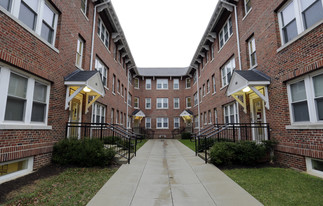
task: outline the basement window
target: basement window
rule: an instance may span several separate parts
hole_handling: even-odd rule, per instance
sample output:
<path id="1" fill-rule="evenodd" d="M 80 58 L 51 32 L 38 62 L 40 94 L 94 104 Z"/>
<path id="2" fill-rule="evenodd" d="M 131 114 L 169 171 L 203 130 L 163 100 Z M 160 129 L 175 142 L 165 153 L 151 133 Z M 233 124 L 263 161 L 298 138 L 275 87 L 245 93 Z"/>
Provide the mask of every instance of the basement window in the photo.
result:
<path id="1" fill-rule="evenodd" d="M 31 158 L 27 158 L 13 161 L 8 162 L 0 163 L 0 184 L 22 176 L 32 172 L 33 166 L 33 157 L 29 157 Z"/>
<path id="2" fill-rule="evenodd" d="M 314 159 L 310 158 L 306 158 L 306 162 L 307 172 L 310 174 L 321 177 L 323 178 L 323 160 Z"/>

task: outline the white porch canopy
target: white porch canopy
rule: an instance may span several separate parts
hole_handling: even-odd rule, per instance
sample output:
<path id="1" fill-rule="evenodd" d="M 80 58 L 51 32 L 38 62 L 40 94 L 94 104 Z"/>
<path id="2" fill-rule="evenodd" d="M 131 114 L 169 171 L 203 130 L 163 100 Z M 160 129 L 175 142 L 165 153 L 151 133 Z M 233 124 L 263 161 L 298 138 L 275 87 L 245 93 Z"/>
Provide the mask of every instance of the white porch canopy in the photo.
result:
<path id="1" fill-rule="evenodd" d="M 105 95 L 105 92 L 101 77 L 99 72 L 97 71 L 82 71 L 78 70 L 64 78 L 64 83 L 67 87 L 66 94 L 65 109 L 69 109 L 69 103 L 77 94 L 81 94 L 85 95 L 86 98 L 85 113 L 88 113 L 88 108 L 100 97 Z M 93 97 L 89 103 L 89 97 L 91 96 Z"/>
<path id="2" fill-rule="evenodd" d="M 192 121 L 193 115 L 193 113 L 189 110 L 184 110 L 180 115 L 180 117 L 182 117 L 185 123 L 189 120 Z"/>
<path id="3" fill-rule="evenodd" d="M 253 92 L 257 95 L 264 101 L 265 105 L 265 107 L 269 110 L 268 88 L 266 87 L 271 84 L 270 83 L 270 78 L 266 75 L 259 71 L 255 69 L 251 70 L 239 70 L 234 72 L 231 79 L 229 86 L 227 88 L 227 96 L 231 96 L 244 108 L 244 112 L 247 113 L 246 98 L 246 94 L 252 93 Z"/>
<path id="4" fill-rule="evenodd" d="M 132 114 L 134 120 L 138 120 L 141 121 L 145 116 L 145 115 L 142 111 L 137 109 L 138 110 L 135 110 Z"/>

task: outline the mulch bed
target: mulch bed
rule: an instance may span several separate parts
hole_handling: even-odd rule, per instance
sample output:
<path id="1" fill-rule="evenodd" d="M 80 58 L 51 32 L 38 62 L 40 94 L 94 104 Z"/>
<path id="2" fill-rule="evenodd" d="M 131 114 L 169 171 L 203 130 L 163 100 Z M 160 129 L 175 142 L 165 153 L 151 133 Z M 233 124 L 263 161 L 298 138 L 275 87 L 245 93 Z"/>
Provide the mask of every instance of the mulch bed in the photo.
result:
<path id="1" fill-rule="evenodd" d="M 0 204 L 5 202 L 7 194 L 22 187 L 26 185 L 32 184 L 35 180 L 37 180 L 57 175 L 66 170 L 69 167 L 66 167 L 54 164 L 50 164 L 50 165 L 45 166 L 34 172 L 30 174 L 11 181 L 0 184 Z"/>
<path id="2" fill-rule="evenodd" d="M 254 165 L 244 166 L 246 165 L 238 165 L 232 164 L 233 165 L 216 166 L 221 170 L 225 170 L 240 169 L 244 169 L 259 168 L 272 167 L 287 168 L 283 166 L 276 163 L 271 163 L 265 162 L 267 163 L 262 163 Z"/>

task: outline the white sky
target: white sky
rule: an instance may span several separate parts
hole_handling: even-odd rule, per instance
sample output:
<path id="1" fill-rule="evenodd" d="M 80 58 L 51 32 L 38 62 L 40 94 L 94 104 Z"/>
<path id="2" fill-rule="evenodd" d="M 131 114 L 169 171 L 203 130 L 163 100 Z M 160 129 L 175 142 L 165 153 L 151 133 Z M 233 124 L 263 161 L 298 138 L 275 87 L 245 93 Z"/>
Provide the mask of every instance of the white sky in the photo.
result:
<path id="1" fill-rule="evenodd" d="M 185 67 L 189 66 L 216 6 L 218 0 L 111 0 L 115 9 L 121 25 L 125 34 L 126 38 L 137 67 Z"/>

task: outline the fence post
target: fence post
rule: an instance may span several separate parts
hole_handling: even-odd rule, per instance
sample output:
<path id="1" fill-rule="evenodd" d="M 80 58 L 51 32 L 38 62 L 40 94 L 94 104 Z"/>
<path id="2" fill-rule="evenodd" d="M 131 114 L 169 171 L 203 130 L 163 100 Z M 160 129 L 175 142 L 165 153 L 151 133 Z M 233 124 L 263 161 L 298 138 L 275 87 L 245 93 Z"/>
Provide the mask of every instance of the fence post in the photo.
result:
<path id="1" fill-rule="evenodd" d="M 235 124 L 233 122 L 232 126 L 233 124 L 233 142 L 235 142 Z"/>
<path id="2" fill-rule="evenodd" d="M 270 127 L 268 122 L 267 124 L 267 128 L 268 140 L 272 139 L 270 137 Z"/>
<path id="3" fill-rule="evenodd" d="M 137 136 L 135 136 L 135 151 L 134 155 L 136 156 L 136 151 L 137 147 L 136 149 L 137 145 Z"/>
<path id="4" fill-rule="evenodd" d="M 100 138 L 102 142 L 103 138 L 103 123 L 101 123 L 101 127 L 100 130 L 101 128 L 100 133 Z"/>
<path id="5" fill-rule="evenodd" d="M 84 128 L 85 126 L 84 133 L 84 138 L 86 138 L 87 134 L 87 127 L 85 123 Z M 82 127 L 81 126 L 81 128 L 82 128 Z M 81 133 L 82 133 L 82 132 L 81 131 Z"/>
<path id="6" fill-rule="evenodd" d="M 128 138 L 128 164 L 130 164 L 130 156 L 131 144 L 131 140 L 132 139 Z"/>
<path id="7" fill-rule="evenodd" d="M 65 132 L 66 136 L 65 136 L 67 139 L 68 135 L 68 121 L 66 124 L 66 131 Z"/>
<path id="8" fill-rule="evenodd" d="M 207 165 L 207 149 L 206 140 L 206 136 L 204 136 L 204 144 L 205 158 L 205 162 Z"/>
<path id="9" fill-rule="evenodd" d="M 197 157 L 198 153 L 198 148 L 197 139 L 197 135 L 195 135 L 194 139 L 195 137 L 195 154 Z"/>

